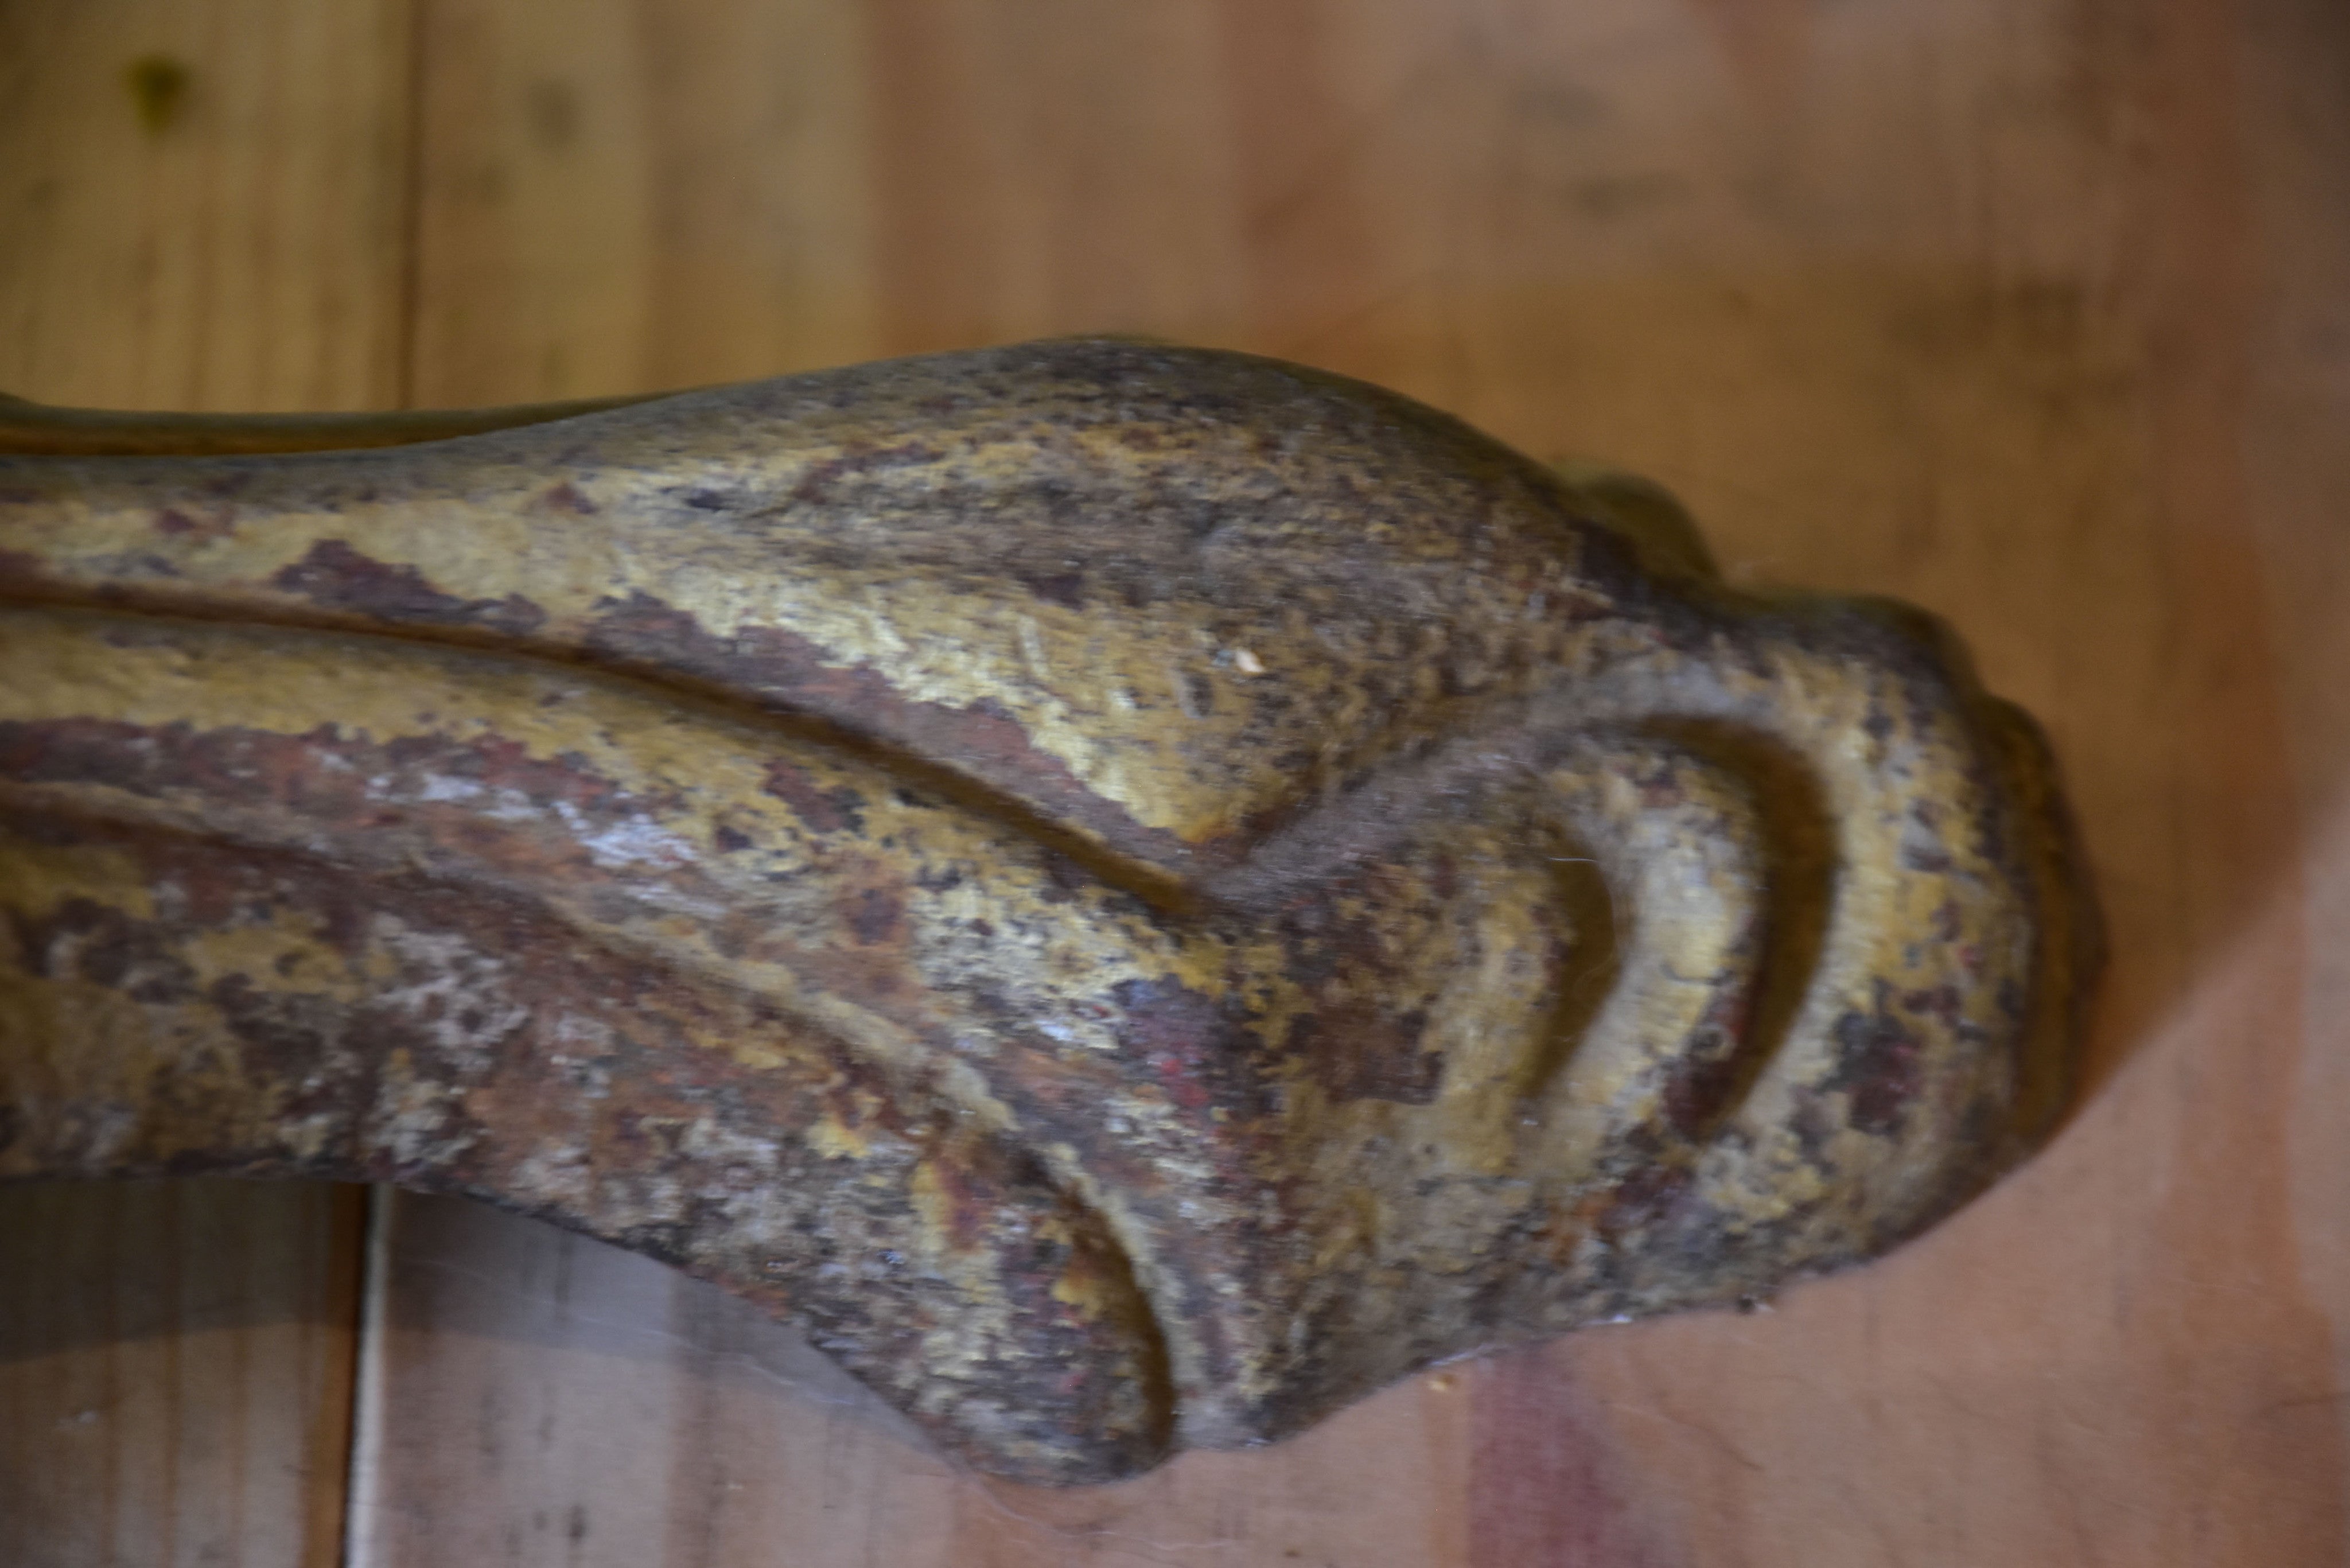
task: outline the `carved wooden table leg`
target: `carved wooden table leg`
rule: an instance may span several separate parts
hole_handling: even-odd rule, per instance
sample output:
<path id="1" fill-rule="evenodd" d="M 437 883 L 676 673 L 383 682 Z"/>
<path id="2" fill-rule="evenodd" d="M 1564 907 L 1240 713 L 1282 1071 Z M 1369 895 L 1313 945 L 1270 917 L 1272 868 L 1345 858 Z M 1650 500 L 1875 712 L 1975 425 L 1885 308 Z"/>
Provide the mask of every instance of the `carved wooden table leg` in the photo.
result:
<path id="1" fill-rule="evenodd" d="M 0 441 L 48 453 L 0 459 L 0 784 L 15 957 L 0 990 L 0 1174 L 225 1172 L 381 1180 L 486 1198 L 652 1253 L 768 1304 L 976 1463 L 1053 1481 L 1128 1474 L 1170 1450 L 1275 1438 L 1428 1361 L 1593 1320 L 1736 1300 L 1872 1254 L 1935 1219 L 2021 1156 L 2054 1115 L 2095 942 L 2044 756 L 2028 721 L 1981 693 L 1937 628 L 1897 606 L 1731 594 L 1660 500 L 1627 483 L 1551 475 L 1433 411 L 1359 384 L 1243 357 L 1080 340 L 831 371 L 573 415 L 539 409 L 381 429 L 125 425 L 26 410 Z"/>

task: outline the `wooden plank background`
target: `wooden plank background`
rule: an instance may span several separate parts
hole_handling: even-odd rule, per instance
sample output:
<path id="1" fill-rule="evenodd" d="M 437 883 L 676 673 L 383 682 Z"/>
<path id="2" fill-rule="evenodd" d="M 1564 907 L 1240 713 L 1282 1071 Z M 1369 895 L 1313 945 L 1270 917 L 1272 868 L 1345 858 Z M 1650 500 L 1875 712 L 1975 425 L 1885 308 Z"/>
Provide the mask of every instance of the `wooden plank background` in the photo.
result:
<path id="1" fill-rule="evenodd" d="M 1542 454 L 1607 457 L 1677 488 L 1740 579 L 1900 594 L 1955 620 L 1992 683 L 2048 722 L 2083 814 L 2115 940 L 2085 1100 L 2048 1153 L 1947 1225 L 1877 1267 L 1790 1292 L 1768 1311 L 1614 1328 L 1417 1378 L 1274 1450 L 1189 1457 L 1129 1485 L 1060 1494 L 986 1483 L 938 1458 L 787 1332 L 637 1259 L 464 1205 L 383 1198 L 362 1248 L 353 1194 L 221 1185 L 0 1193 L 0 1563 L 18 1565 L 612 1565 L 1794 1568 L 1850 1564 L 2310 1564 L 2350 1562 L 2350 11 L 2325 0 L 0 0 L 0 388 L 115 406 L 329 408 L 493 401 L 691 384 L 894 353 L 1105 327 L 1269 351 L 1390 382 Z"/>

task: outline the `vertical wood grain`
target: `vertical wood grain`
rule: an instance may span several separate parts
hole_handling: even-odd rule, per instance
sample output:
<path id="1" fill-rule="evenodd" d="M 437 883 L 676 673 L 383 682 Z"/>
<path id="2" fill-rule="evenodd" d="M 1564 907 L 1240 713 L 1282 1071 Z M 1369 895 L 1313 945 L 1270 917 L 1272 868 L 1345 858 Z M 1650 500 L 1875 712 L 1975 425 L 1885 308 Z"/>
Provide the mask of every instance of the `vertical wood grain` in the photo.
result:
<path id="1" fill-rule="evenodd" d="M 875 187 L 877 265 L 887 352 L 916 352 L 1079 331 L 1131 332 L 1222 345 L 1242 337 L 1246 261 L 1232 191 L 1246 153 L 1230 117 L 1220 15 L 1202 4 L 1106 7 L 1076 0 L 873 0 L 863 67 L 873 81 L 868 133 Z"/>
<path id="2" fill-rule="evenodd" d="M 432 406 L 578 396 L 755 377 L 868 357 L 876 351 L 871 174 L 866 161 L 863 9 L 826 0 L 584 0 L 559 7 L 485 0 L 425 0 L 421 8 L 420 218 L 416 265 L 422 287 L 415 332 L 418 400 Z"/>
<path id="3" fill-rule="evenodd" d="M 0 8 L 0 390 L 52 400 L 147 408 L 359 408 L 397 400 L 406 88 L 404 6 L 391 0 L 318 6 L 297 0 L 15 1 Z M 326 1568 L 340 1556 L 352 1356 L 357 1217 L 354 1194 L 326 1188 L 208 1182 L 133 1186 L 67 1185 L 0 1189 L 0 1563 L 14 1568 Z M 144 112 L 131 76 L 143 68 L 149 87 Z"/>
<path id="4" fill-rule="evenodd" d="M 228 1563 L 316 1568 L 337 1563 L 342 1544 L 353 1341 L 354 1206 L 348 1191 L 307 1183 L 264 1189 L 218 1181 L 125 1185 L 50 1184 L 0 1193 L 0 1559 L 15 1568 L 99 1568 Z"/>
<path id="5" fill-rule="evenodd" d="M 290 0 L 14 0 L 0 11 L 0 380 L 17 395 L 99 406 L 288 410 L 383 407 L 397 403 L 405 241 L 408 70 L 405 0 L 359 0 L 325 7 Z M 179 82 L 151 92 L 144 116 L 133 76 Z"/>

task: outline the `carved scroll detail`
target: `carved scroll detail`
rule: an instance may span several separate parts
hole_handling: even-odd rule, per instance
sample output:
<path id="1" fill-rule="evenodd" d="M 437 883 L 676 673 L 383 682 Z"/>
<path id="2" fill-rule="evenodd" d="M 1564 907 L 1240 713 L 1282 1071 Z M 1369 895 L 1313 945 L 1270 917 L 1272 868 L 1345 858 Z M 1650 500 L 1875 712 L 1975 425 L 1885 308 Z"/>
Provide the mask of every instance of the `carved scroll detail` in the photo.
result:
<path id="1" fill-rule="evenodd" d="M 1870 1255 L 1935 1219 L 2021 1156 L 2054 1116 L 2095 945 L 2043 752 L 2027 720 L 1982 695 L 1931 623 L 1897 607 L 1731 594 L 1657 499 L 1619 481 L 1566 482 L 1404 399 L 1274 362 L 1123 343 L 1065 342 L 823 372 L 377 452 L 0 459 L 0 878 L 16 948 L 0 972 L 0 1175 L 306 1174 L 472 1193 L 651 1252 L 795 1318 L 856 1372 L 975 1463 L 1045 1480 L 1129 1474 L 1171 1449 L 1274 1438 L 1429 1360 L 1596 1320 L 1734 1300 Z"/>

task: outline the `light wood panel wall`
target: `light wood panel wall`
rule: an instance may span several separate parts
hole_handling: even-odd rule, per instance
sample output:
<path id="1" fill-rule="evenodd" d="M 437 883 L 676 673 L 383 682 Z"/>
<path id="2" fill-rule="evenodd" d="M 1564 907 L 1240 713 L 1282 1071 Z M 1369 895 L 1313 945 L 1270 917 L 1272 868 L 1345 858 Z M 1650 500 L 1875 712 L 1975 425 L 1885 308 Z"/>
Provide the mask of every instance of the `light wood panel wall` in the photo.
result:
<path id="1" fill-rule="evenodd" d="M 2350 1303 L 2350 15 L 2324 0 L 372 0 L 329 6 L 0 0 L 0 385 L 35 396 L 193 406 L 488 401 L 683 385 L 892 353 L 1103 327 L 1272 351 L 1398 385 L 1544 455 L 1606 456 L 1679 490 L 1740 579 L 1903 595 L 1961 626 L 1993 686 L 2043 715 L 2069 769 L 2116 949 L 2083 1106 L 2048 1153 L 1949 1224 L 1877 1267 L 1790 1291 L 1768 1311 L 1610 1329 L 1415 1379 L 1270 1452 L 1191 1456 L 1126 1487 L 1054 1495 L 958 1473 L 784 1330 L 639 1260 L 463 1205 L 390 1199 L 380 1212 L 348 1503 L 327 1449 L 359 1269 L 343 1199 L 214 1189 L 7 1196 L 0 1228 L 0 1539 L 32 1563 L 238 1561 L 410 1565 L 1061 1564 L 1630 1565 L 2317 1564 L 2350 1560 L 2343 1340 Z M 158 48 L 190 64 L 182 119 L 143 130 L 120 73 Z M 223 1445 L 219 1408 L 263 1411 Z"/>

